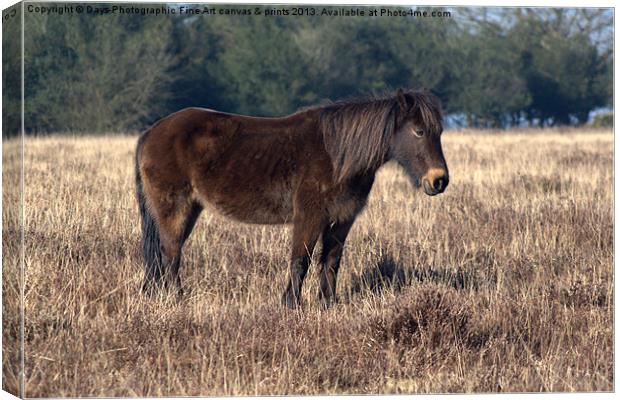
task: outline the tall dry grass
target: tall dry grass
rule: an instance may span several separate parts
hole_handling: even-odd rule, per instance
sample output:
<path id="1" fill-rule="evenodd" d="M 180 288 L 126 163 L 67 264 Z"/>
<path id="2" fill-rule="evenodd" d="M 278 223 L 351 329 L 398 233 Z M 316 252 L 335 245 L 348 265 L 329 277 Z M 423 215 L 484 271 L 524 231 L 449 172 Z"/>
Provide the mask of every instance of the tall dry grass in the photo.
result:
<path id="1" fill-rule="evenodd" d="M 446 132 L 443 141 L 452 181 L 445 194 L 432 198 L 414 190 L 398 167 L 386 166 L 380 173 L 366 209 L 356 223 L 348 239 L 338 284 L 339 304 L 323 312 L 316 301 L 318 285 L 314 266 L 305 282 L 303 310 L 294 313 L 279 306 L 290 243 L 288 227 L 242 225 L 214 215 L 203 214 L 185 250 L 182 276 L 187 294 L 180 302 L 169 296 L 150 300 L 138 294 L 142 274 L 138 249 L 139 225 L 134 196 L 132 159 L 135 137 L 56 137 L 27 139 L 25 157 L 25 395 L 31 397 L 58 396 L 122 396 L 271 394 L 565 391 L 613 391 L 613 303 L 612 134 L 607 132 L 540 132 L 494 133 Z M 17 141 L 4 142 L 4 267 L 3 366 L 4 390 L 17 391 L 19 368 L 18 236 L 15 181 Z"/>

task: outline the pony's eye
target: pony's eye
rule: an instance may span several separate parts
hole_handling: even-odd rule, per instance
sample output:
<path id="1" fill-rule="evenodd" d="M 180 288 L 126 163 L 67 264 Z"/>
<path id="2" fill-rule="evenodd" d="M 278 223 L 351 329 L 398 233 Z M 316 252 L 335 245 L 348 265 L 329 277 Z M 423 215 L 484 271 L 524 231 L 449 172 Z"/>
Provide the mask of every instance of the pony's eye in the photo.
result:
<path id="1" fill-rule="evenodd" d="M 422 130 L 415 130 L 414 132 L 417 137 L 423 137 L 424 135 L 424 131 Z"/>

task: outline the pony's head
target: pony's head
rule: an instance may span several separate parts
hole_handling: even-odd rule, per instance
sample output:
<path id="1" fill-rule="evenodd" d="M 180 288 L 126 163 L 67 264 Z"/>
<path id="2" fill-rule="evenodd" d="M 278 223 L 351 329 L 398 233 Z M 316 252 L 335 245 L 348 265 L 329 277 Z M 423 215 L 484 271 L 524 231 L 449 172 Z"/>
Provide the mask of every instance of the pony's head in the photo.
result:
<path id="1" fill-rule="evenodd" d="M 398 104 L 394 131 L 390 139 L 388 158 L 396 161 L 405 169 L 416 186 L 422 186 L 427 195 L 433 196 L 443 192 L 447 187 L 449 180 L 449 176 L 441 145 L 442 121 L 442 114 L 439 99 L 428 91 L 407 91 L 399 90 L 395 96 Z"/>
<path id="2" fill-rule="evenodd" d="M 416 186 L 422 186 L 428 195 L 435 195 L 444 191 L 448 183 L 448 172 L 441 148 L 440 137 L 442 130 L 442 114 L 439 100 L 428 91 L 405 91 L 399 90 L 396 95 L 355 99 L 337 102 L 324 107 L 321 114 L 320 121 L 326 150 L 331 158 L 335 181 L 345 181 L 359 174 L 377 170 L 386 161 L 393 159 L 405 168 Z"/>

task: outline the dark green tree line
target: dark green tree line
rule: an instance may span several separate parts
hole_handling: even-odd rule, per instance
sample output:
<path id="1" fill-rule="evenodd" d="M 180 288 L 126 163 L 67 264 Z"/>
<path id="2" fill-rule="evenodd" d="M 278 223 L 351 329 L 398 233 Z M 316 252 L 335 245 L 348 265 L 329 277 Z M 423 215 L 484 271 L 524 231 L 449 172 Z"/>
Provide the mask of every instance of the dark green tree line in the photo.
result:
<path id="1" fill-rule="evenodd" d="M 117 132 L 140 130 L 167 113 L 189 106 L 201 106 L 234 112 L 268 116 L 281 115 L 324 100 L 392 90 L 399 87 L 429 88 L 440 96 L 447 112 L 469 126 L 500 127 L 526 123 L 539 126 L 586 123 L 591 110 L 612 105 L 613 11 L 596 9 L 491 9 L 451 8 L 452 18 L 264 16 L 182 15 L 147 16 L 135 15 L 58 15 L 26 14 L 24 53 L 26 131 L 31 132 Z M 19 127 L 20 70 L 19 27 L 17 18 L 3 23 L 3 114 L 5 135 L 15 133 Z"/>

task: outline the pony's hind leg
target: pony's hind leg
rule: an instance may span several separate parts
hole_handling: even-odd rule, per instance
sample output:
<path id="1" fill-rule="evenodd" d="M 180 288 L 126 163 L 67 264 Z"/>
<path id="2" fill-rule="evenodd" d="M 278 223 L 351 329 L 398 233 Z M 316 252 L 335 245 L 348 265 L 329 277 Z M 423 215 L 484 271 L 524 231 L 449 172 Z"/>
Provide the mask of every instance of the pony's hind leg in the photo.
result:
<path id="1" fill-rule="evenodd" d="M 167 196 L 161 196 L 159 204 L 155 204 L 153 208 L 156 210 L 157 222 L 159 234 L 161 258 L 161 269 L 162 273 L 154 275 L 146 273 L 145 282 L 145 286 L 155 284 L 162 284 L 169 289 L 171 285 L 175 285 L 179 294 L 182 294 L 181 282 L 179 273 L 180 269 L 182 251 L 183 245 L 189 236 L 193 228 L 202 209 L 200 205 L 190 199 L 188 193 L 182 192 L 180 193 L 174 193 Z"/>
<path id="2" fill-rule="evenodd" d="M 183 246 L 191 233 L 203 208 L 199 203 L 193 202 L 185 219 L 178 246 L 178 256 L 175 261 L 171 266 L 171 279 L 175 282 L 179 295 L 183 294 L 179 272 L 180 268 L 181 255 Z"/>
<path id="3" fill-rule="evenodd" d="M 161 244 L 162 258 L 166 273 L 164 275 L 164 285 L 168 288 L 174 284 L 179 295 L 183 294 L 180 276 L 180 270 L 183 245 L 188 238 L 203 208 L 199 204 L 194 202 L 189 207 L 185 208 L 179 209 L 177 215 L 168 222 L 175 222 L 175 224 L 168 224 L 163 228 L 164 224 L 161 225 Z"/>

